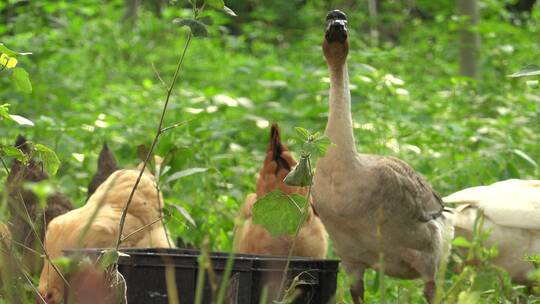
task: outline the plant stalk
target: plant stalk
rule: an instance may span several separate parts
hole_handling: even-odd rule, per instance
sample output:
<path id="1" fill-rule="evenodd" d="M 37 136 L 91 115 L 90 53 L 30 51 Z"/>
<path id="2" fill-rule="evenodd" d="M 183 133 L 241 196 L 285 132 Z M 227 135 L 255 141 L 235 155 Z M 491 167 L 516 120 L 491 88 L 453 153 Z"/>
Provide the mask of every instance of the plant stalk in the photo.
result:
<path id="1" fill-rule="evenodd" d="M 296 245 L 296 241 L 298 237 L 301 228 L 306 220 L 309 213 L 310 201 L 312 186 L 313 173 L 310 158 L 308 155 L 307 159 L 308 169 L 310 176 L 310 184 L 308 187 L 307 198 L 307 202 L 305 207 L 302 211 L 301 219 L 298 224 L 294 235 L 292 241 L 287 258 L 286 264 L 284 269 L 279 287 L 279 294 L 282 296 L 281 301 L 285 298 L 284 287 L 291 258 L 295 250 Z"/>
<path id="2" fill-rule="evenodd" d="M 168 89 L 165 101 L 160 118 L 157 130 L 151 145 L 137 179 L 134 185 L 123 210 L 122 215 L 120 221 L 118 234 L 115 248 L 118 250 L 122 241 L 122 233 L 127 215 L 128 210 L 133 198 L 135 192 L 144 173 L 146 167 L 152 155 L 154 149 L 157 143 L 159 138 L 163 131 L 162 129 L 165 115 L 167 110 L 170 99 L 171 94 L 173 89 L 175 85 L 183 62 L 188 48 L 192 39 L 192 33 L 190 32 L 189 34 L 180 58 L 177 64 L 176 68 L 171 85 Z"/>

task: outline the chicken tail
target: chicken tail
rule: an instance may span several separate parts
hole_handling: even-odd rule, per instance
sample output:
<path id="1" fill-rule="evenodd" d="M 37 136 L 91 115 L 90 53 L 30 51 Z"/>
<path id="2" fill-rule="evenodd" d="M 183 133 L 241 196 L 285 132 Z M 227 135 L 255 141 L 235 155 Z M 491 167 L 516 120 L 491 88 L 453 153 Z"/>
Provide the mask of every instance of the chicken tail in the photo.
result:
<path id="1" fill-rule="evenodd" d="M 117 163 L 116 159 L 114 155 L 105 142 L 102 148 L 98 157 L 97 167 L 97 171 L 93 177 L 92 180 L 88 186 L 88 195 L 87 199 L 91 196 L 102 183 L 114 172 L 119 169 Z"/>
<path id="2" fill-rule="evenodd" d="M 282 169 L 289 171 L 294 164 L 290 164 L 286 159 L 281 156 L 283 152 L 287 151 L 287 148 L 281 143 L 280 134 L 279 128 L 277 123 L 273 123 L 271 127 L 270 142 L 269 148 L 268 150 L 272 152 L 273 162 L 274 160 L 276 164 L 275 175 Z"/>

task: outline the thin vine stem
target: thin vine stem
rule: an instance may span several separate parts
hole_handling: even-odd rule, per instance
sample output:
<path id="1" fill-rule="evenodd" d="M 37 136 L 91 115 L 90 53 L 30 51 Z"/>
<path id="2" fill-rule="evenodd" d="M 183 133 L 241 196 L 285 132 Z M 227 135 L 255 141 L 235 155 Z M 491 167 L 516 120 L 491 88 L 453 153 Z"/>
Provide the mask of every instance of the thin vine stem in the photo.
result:
<path id="1" fill-rule="evenodd" d="M 154 149 L 157 143 L 160 136 L 163 132 L 163 125 L 164 119 L 168 106 L 173 89 L 177 81 L 180 70 L 186 54 L 188 48 L 192 39 L 192 33 L 190 32 L 187 39 L 180 58 L 177 64 L 173 79 L 171 84 L 167 91 L 166 99 L 162 110 L 158 127 L 150 148 L 146 156 L 145 160 L 134 185 L 131 191 L 125 206 L 123 210 L 119 225 L 119 229 L 115 248 L 118 250 L 121 244 L 122 240 L 122 234 L 129 207 L 133 199 L 134 194 L 137 188 L 144 173 L 146 167 L 152 155 Z"/>
<path id="2" fill-rule="evenodd" d="M 291 258 L 294 252 L 296 246 L 296 242 L 301 228 L 306 220 L 309 213 L 310 201 L 313 180 L 313 176 L 311 163 L 309 155 L 307 157 L 308 170 L 310 179 L 310 185 L 308 186 L 308 190 L 306 198 L 307 198 L 307 202 L 305 206 L 302 211 L 301 219 L 298 224 L 291 244 L 284 269 L 279 287 L 279 294 L 283 296 L 282 301 L 285 296 L 284 289 L 285 282 L 287 277 L 287 273 L 290 265 Z"/>

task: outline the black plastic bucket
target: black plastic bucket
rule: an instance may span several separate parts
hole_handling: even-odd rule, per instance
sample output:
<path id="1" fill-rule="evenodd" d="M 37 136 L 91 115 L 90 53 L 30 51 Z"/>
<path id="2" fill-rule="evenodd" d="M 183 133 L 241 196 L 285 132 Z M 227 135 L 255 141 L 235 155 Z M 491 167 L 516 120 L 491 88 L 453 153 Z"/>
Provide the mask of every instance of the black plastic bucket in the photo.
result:
<path id="1" fill-rule="evenodd" d="M 126 279 L 128 304 L 169 303 L 165 277 L 166 269 L 174 274 L 179 303 L 194 303 L 198 272 L 198 257 L 201 251 L 189 249 L 120 249 L 130 257 L 121 257 L 119 261 L 119 270 Z M 287 259 L 286 257 L 236 254 L 226 294 L 226 303 L 247 304 L 259 304 L 263 290 L 267 287 L 269 303 L 277 297 L 280 282 Z M 304 304 L 327 304 L 333 297 L 336 290 L 338 267 L 339 262 L 335 260 L 324 260 L 307 258 L 292 257 L 287 276 L 286 288 L 296 279 L 295 290 L 298 295 L 293 303 Z M 228 253 L 210 252 L 210 257 L 218 287 L 221 281 L 221 277 L 225 269 Z M 207 273 L 205 277 L 204 296 L 203 303 L 212 303 L 212 290 Z M 82 251 L 94 257 L 100 250 L 86 249 Z"/>

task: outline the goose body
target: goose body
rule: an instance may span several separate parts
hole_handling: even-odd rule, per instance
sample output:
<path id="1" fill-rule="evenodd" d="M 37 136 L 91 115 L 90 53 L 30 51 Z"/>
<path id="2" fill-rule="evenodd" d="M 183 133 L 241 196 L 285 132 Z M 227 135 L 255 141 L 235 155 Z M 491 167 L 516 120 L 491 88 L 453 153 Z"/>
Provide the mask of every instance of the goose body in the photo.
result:
<path id="1" fill-rule="evenodd" d="M 480 212 L 484 214 L 484 230 L 489 229 L 490 233 L 486 246 L 496 245 L 498 249 L 498 255 L 493 259 L 493 263 L 507 270 L 514 281 L 521 283 L 527 283 L 527 273 L 533 269 L 533 265 L 523 260 L 526 255 L 533 255 L 540 254 L 540 180 L 525 180 L 511 179 L 484 186 L 473 187 L 462 190 L 443 198 L 445 202 L 459 204 L 454 212 L 454 222 L 456 235 L 471 238 L 473 231 L 474 223 Z"/>
<path id="2" fill-rule="evenodd" d="M 346 61 L 348 50 L 346 19 L 342 12 L 334 11 L 327 16 L 327 27 L 323 49 L 330 73 L 330 111 L 325 132 L 334 145 L 328 148 L 326 156 L 318 160 L 314 179 L 313 194 L 315 207 L 329 234 L 347 272 L 355 278 L 356 282 L 351 289 L 355 303 L 361 303 L 363 295 L 363 274 L 366 268 L 380 268 L 381 257 L 384 262 L 384 270 L 387 275 L 403 278 L 421 278 L 426 282 L 425 295 L 429 302 L 433 299 L 436 274 L 440 261 L 448 255 L 453 232 L 450 216 L 443 212 L 443 202 L 425 179 L 404 162 L 397 158 L 357 153 L 352 127 L 351 106 L 348 75 Z"/>

